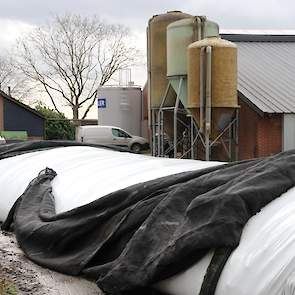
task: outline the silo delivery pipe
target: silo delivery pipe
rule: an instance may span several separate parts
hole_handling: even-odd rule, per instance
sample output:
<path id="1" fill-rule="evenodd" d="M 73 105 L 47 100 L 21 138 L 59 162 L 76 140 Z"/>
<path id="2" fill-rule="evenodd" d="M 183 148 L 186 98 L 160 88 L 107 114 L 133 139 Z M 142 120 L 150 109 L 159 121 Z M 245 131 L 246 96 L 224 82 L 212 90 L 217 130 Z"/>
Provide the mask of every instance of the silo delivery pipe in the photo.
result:
<path id="1" fill-rule="evenodd" d="M 200 17 L 197 17 L 198 29 L 198 39 L 196 40 L 201 40 L 202 38 L 202 21 Z"/>
<path id="2" fill-rule="evenodd" d="M 201 133 L 203 130 L 204 110 L 204 85 L 205 81 L 204 77 L 205 73 L 204 69 L 205 63 L 205 47 L 202 47 L 200 53 L 200 124 L 199 128 Z"/>
<path id="3" fill-rule="evenodd" d="M 206 50 L 206 113 L 205 134 L 206 138 L 205 142 L 206 146 L 206 161 L 209 161 L 210 155 L 210 143 L 211 123 L 211 91 L 212 73 L 211 69 L 212 61 L 212 47 L 207 45 Z"/>
<path id="4" fill-rule="evenodd" d="M 197 40 L 201 40 L 202 36 L 202 22 L 200 17 L 196 17 L 197 27 L 197 29 L 198 31 L 196 40 L 199 41 Z"/>

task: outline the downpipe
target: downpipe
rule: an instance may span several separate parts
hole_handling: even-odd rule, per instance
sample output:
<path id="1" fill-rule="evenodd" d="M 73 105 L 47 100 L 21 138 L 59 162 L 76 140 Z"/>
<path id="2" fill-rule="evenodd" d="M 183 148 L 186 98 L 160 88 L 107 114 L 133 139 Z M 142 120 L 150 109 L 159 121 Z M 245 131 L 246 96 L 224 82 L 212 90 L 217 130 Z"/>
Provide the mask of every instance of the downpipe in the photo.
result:
<path id="1" fill-rule="evenodd" d="M 205 129 L 205 136 L 206 154 L 206 158 L 205 156 L 206 161 L 210 161 L 210 145 L 211 125 L 211 121 L 212 101 L 211 85 L 212 83 L 212 47 L 207 45 L 206 50 L 206 108 Z"/>
<path id="2" fill-rule="evenodd" d="M 203 132 L 204 118 L 204 110 L 205 102 L 204 98 L 205 94 L 205 70 L 204 72 L 205 64 L 205 47 L 202 47 L 200 53 L 200 94 L 200 118 L 199 129 L 201 133 Z"/>

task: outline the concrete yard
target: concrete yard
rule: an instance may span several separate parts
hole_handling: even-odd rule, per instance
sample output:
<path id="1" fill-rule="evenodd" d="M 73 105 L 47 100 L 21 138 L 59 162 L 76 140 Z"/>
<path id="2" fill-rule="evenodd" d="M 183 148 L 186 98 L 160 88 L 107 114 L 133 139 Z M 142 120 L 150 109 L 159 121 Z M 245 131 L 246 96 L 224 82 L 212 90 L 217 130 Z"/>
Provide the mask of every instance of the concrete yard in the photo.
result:
<path id="1" fill-rule="evenodd" d="M 27 259 L 22 251 L 18 246 L 17 242 L 13 234 L 0 231 L 0 295 L 27 295 L 31 294 L 38 295 L 44 294 L 53 295 L 81 295 L 101 295 L 103 294 L 98 288 L 95 283 L 84 279 L 65 275 L 55 272 L 39 266 Z"/>

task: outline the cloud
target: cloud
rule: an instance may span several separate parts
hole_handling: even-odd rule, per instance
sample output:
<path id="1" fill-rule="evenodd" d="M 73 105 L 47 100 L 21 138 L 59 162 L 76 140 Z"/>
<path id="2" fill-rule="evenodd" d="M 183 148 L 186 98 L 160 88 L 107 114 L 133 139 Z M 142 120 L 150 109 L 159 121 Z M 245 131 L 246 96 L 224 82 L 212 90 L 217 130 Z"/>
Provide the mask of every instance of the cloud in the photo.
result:
<path id="1" fill-rule="evenodd" d="M 5 52 L 5 51 L 10 49 L 15 43 L 18 38 L 23 34 L 33 29 L 34 26 L 25 22 L 17 20 L 6 19 L 0 18 L 0 25 L 1 29 L 0 40 L 0 52 Z"/>
<path id="2" fill-rule="evenodd" d="M 165 12 L 169 10 L 182 10 L 195 15 L 207 15 L 212 19 L 218 22 L 222 27 L 229 28 L 264 28 L 295 29 L 295 20 L 294 16 L 295 4 L 294 0 L 250 0 L 246 1 L 228 0 L 187 0 L 183 1 L 175 0 L 127 0 L 123 1 L 119 0 L 55 0 L 48 1 L 32 0 L 21 1 L 16 0 L 0 1 L 0 18 L 8 18 L 25 21 L 31 23 L 42 23 L 53 14 L 74 13 L 79 13 L 85 15 L 96 14 L 109 21 L 123 23 L 131 27 L 136 30 L 144 30 L 148 20 L 153 14 L 157 14 Z"/>
<path id="3" fill-rule="evenodd" d="M 246 1 L 224 0 L 220 1 L 216 0 L 209 0 L 211 1 L 201 0 L 196 1 L 188 0 L 187 9 L 191 12 L 195 7 L 195 14 L 201 14 L 206 15 L 211 19 L 219 23 L 220 27 L 228 29 L 235 29 L 239 28 L 250 29 L 295 29 L 295 20 L 294 16 L 295 2 L 292 0 L 250 0 Z"/>
<path id="4" fill-rule="evenodd" d="M 222 29 L 295 29 L 295 20 L 294 16 L 295 6 L 295 0 L 249 0 L 245 1 L 231 0 L 126 0 L 53 0 L 48 1 L 34 0 L 11 0 L 7 1 L 0 1 L 0 24 L 1 28 L 0 43 L 0 52 L 12 45 L 15 39 L 35 25 L 39 25 L 44 23 L 55 14 L 76 13 L 87 16 L 95 14 L 103 19 L 113 23 L 121 23 L 129 27 L 135 34 L 138 46 L 145 51 L 146 46 L 145 31 L 149 18 L 156 14 L 164 13 L 170 10 L 180 10 L 195 15 L 205 15 L 212 20 L 218 23 Z M 146 69 L 143 67 L 134 70 L 134 79 L 136 83 L 143 84 L 146 78 Z"/>

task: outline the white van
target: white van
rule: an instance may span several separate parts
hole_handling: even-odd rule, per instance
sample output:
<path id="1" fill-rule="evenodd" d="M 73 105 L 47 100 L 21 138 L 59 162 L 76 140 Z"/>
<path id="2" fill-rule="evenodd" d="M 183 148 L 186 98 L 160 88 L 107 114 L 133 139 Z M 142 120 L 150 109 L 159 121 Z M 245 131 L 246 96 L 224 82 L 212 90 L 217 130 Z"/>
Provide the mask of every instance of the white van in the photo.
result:
<path id="1" fill-rule="evenodd" d="M 6 144 L 6 142 L 5 138 L 0 136 L 0 146 L 2 144 Z"/>
<path id="2" fill-rule="evenodd" d="M 76 137 L 76 141 L 81 142 L 108 145 L 114 145 L 118 146 L 127 147 L 131 150 L 137 153 L 141 151 L 149 148 L 149 145 L 147 139 L 137 136 L 132 135 L 127 132 L 119 127 L 111 126 L 90 125 L 88 126 L 81 126 L 77 127 Z"/>

